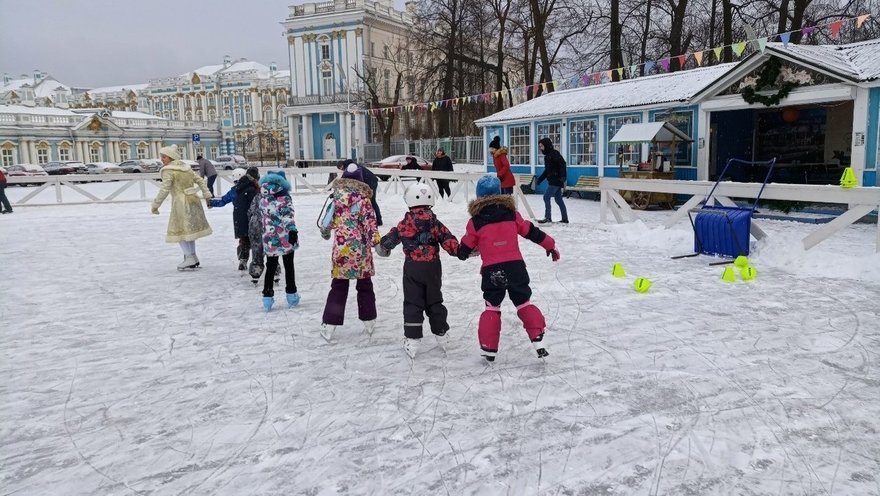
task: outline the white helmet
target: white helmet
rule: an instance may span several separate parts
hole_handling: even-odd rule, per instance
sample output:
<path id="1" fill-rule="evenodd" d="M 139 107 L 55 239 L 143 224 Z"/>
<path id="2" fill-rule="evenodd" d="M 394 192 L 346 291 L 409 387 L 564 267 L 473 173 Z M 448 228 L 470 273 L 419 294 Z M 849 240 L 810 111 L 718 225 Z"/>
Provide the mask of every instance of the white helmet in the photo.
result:
<path id="1" fill-rule="evenodd" d="M 405 201 L 408 207 L 427 206 L 434 206 L 435 203 L 433 193 L 430 187 L 423 183 L 414 183 L 407 188 L 404 195 Z"/>
<path id="2" fill-rule="evenodd" d="M 236 168 L 231 172 L 230 177 L 233 181 L 237 181 L 241 179 L 246 173 L 245 169 L 240 168 Z"/>

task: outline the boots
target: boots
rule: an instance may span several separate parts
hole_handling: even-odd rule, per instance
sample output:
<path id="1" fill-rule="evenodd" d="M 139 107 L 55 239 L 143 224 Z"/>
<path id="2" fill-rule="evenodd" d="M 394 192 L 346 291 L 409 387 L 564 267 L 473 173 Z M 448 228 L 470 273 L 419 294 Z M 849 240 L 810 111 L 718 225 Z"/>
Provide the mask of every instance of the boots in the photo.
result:
<path id="1" fill-rule="evenodd" d="M 494 361 L 496 356 L 499 344 L 501 328 L 501 324 L 500 307 L 493 306 L 486 301 L 486 308 L 480 317 L 478 328 L 478 337 L 483 357 L 490 362 Z"/>
<path id="2" fill-rule="evenodd" d="M 368 336 L 371 336 L 374 330 L 376 322 L 375 319 L 374 320 L 364 321 L 363 322 L 364 326 L 364 330 Z"/>
<path id="3" fill-rule="evenodd" d="M 413 360 L 417 353 L 419 346 L 421 340 L 413 338 L 404 338 L 404 349 L 408 356 Z"/>
<path id="4" fill-rule="evenodd" d="M 443 352 L 446 353 L 448 348 L 448 344 L 449 340 L 448 335 L 448 331 L 445 331 L 441 334 L 434 334 L 437 343 L 440 347 Z"/>
<path id="5" fill-rule="evenodd" d="M 264 308 L 266 312 L 270 311 L 274 303 L 274 297 L 268 296 L 270 297 L 262 297 L 262 303 Z"/>
<path id="6" fill-rule="evenodd" d="M 337 327 L 336 325 L 322 324 L 320 333 L 322 337 L 329 343 L 331 342 L 333 334 Z"/>
<path id="7" fill-rule="evenodd" d="M 289 308 L 298 305 L 300 301 L 300 297 L 297 293 L 294 293 L 290 294 L 286 294 L 286 297 Z"/>

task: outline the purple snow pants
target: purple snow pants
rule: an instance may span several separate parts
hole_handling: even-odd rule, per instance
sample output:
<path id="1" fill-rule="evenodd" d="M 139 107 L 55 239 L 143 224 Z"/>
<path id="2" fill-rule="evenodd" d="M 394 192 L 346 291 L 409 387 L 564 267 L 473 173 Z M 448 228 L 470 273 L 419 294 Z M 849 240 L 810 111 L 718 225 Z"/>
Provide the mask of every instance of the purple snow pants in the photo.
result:
<path id="1" fill-rule="evenodd" d="M 343 325 L 346 304 L 349 288 L 349 279 L 333 279 L 324 310 L 322 322 L 331 325 Z M 377 316 L 376 303 L 372 280 L 368 278 L 358 279 L 356 284 L 359 320 L 364 321 L 375 320 Z"/>

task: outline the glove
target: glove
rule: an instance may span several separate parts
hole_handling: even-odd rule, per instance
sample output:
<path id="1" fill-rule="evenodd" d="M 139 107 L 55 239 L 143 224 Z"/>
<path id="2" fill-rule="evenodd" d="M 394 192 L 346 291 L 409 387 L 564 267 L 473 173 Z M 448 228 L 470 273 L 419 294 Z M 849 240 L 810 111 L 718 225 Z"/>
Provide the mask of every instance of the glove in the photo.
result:
<path id="1" fill-rule="evenodd" d="M 151 213 L 155 215 L 159 215 L 160 213 L 157 207 L 153 206 L 152 208 L 151 206 Z"/>
<path id="2" fill-rule="evenodd" d="M 289 236 L 289 243 L 292 245 L 296 245 L 298 242 L 298 231 L 290 231 Z"/>
<path id="3" fill-rule="evenodd" d="M 557 262 L 561 257 L 560 252 L 555 248 L 551 249 L 553 250 L 547 250 L 546 255 L 547 253 L 547 256 L 551 257 L 553 262 Z"/>
<path id="4" fill-rule="evenodd" d="M 480 256 L 480 252 L 478 248 L 476 246 L 471 252 L 469 255 L 469 258 L 478 257 Z"/>
<path id="5" fill-rule="evenodd" d="M 380 244 L 376 245 L 375 249 L 378 255 L 382 257 L 389 257 L 391 253 L 390 250 L 389 250 Z"/>

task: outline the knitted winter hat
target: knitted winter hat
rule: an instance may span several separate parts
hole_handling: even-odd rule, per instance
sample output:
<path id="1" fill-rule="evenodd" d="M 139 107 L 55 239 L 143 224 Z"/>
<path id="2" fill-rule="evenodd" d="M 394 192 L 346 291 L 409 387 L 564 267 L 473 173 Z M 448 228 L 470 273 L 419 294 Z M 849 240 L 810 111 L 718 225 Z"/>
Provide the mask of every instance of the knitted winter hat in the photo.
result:
<path id="1" fill-rule="evenodd" d="M 493 175 L 486 175 L 479 179 L 476 185 L 476 196 L 479 198 L 492 195 L 496 195 L 501 193 L 501 183 L 497 176 Z"/>
<path id="2" fill-rule="evenodd" d="M 352 163 L 347 166 L 342 175 L 342 178 L 358 180 L 359 181 L 364 182 L 364 178 L 362 170 L 356 164 Z"/>
<path id="3" fill-rule="evenodd" d="M 495 136 L 492 140 L 489 145 L 489 148 L 497 149 L 496 150 L 501 148 L 501 145 L 500 136 Z"/>
<path id="4" fill-rule="evenodd" d="M 260 176 L 258 168 L 254 166 L 252 166 L 247 169 L 246 174 L 254 179 L 259 180 Z"/>
<path id="5" fill-rule="evenodd" d="M 173 160 L 180 160 L 180 154 L 177 145 L 169 145 L 171 146 L 162 147 L 159 151 L 160 155 L 164 155 L 168 157 Z"/>

